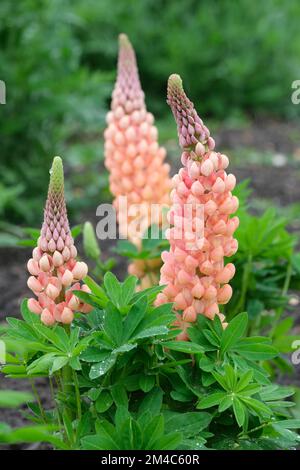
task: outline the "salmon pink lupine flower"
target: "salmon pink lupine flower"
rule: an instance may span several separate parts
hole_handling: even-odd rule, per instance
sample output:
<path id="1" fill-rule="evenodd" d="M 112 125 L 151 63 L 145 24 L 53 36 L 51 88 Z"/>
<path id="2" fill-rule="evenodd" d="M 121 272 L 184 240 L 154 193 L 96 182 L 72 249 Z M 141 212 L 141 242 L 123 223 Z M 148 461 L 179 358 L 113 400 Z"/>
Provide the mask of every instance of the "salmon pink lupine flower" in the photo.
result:
<path id="1" fill-rule="evenodd" d="M 111 110 L 107 115 L 107 127 L 104 133 L 105 143 L 105 164 L 110 173 L 110 189 L 115 199 L 114 203 L 117 213 L 120 233 L 130 239 L 135 245 L 140 246 L 141 236 L 149 226 L 152 204 L 160 204 L 169 207 L 169 195 L 171 184 L 169 177 L 170 166 L 164 162 L 166 150 L 158 145 L 158 134 L 153 115 L 147 111 L 144 98 L 144 93 L 141 87 L 134 50 L 126 35 L 121 34 L 119 38 L 119 49 L 117 78 L 112 97 Z M 151 224 L 161 222 L 161 210 L 156 215 L 152 213 Z M 122 204 L 122 199 L 125 195 L 127 199 L 127 208 L 131 211 L 130 215 Z M 138 228 L 139 233 L 134 229 Z"/>
<path id="2" fill-rule="evenodd" d="M 182 312 L 181 316 L 178 312 L 176 324 L 183 328 L 183 333 L 179 335 L 179 339 L 187 339 L 186 330 L 190 322 L 194 322 L 199 313 L 211 319 L 218 314 L 225 328 L 224 315 L 219 312 L 219 304 L 225 304 L 231 299 L 232 289 L 228 283 L 235 274 L 235 268 L 232 263 L 224 264 L 224 257 L 229 257 L 237 251 L 238 245 L 233 235 L 239 223 L 238 217 L 230 217 L 238 209 L 238 199 L 231 194 L 236 182 L 234 175 L 224 172 L 229 163 L 227 156 L 215 151 L 215 143 L 208 130 L 198 115 L 193 105 L 184 92 L 181 79 L 178 75 L 171 75 L 168 82 L 168 97 L 167 101 L 171 108 L 177 124 L 180 145 L 183 151 L 181 159 L 183 165 L 178 174 L 173 177 L 173 189 L 171 193 L 172 206 L 167 217 L 172 227 L 167 234 L 170 244 L 170 250 L 162 253 L 163 265 L 161 271 L 160 283 L 166 286 L 162 293 L 158 295 L 156 303 L 174 302 L 175 309 Z"/>
<path id="3" fill-rule="evenodd" d="M 91 292 L 85 284 L 81 286 L 80 282 L 87 275 L 88 269 L 86 263 L 76 261 L 77 253 L 69 226 L 64 193 L 64 178 L 62 161 L 60 157 L 55 156 L 50 173 L 50 180 L 47 199 L 44 211 L 44 219 L 37 247 L 33 249 L 32 258 L 28 261 L 27 266 L 30 276 L 27 282 L 28 287 L 32 290 L 36 297 L 28 299 L 28 307 L 33 313 L 40 314 L 42 323 L 50 326 L 57 322 L 68 324 L 72 322 L 75 311 L 86 313 L 91 309 L 89 305 L 82 303 L 71 291 L 80 290 Z"/>

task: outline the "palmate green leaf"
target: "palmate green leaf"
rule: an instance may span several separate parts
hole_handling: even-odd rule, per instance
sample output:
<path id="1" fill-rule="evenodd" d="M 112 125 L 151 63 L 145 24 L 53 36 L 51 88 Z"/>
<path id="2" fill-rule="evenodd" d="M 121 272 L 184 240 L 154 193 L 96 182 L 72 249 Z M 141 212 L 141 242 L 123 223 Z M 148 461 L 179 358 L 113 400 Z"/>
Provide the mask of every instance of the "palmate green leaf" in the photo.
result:
<path id="1" fill-rule="evenodd" d="M 79 225 L 74 226 L 71 228 L 71 232 L 73 239 L 75 239 L 82 233 L 83 225 L 81 224 L 77 224 Z M 39 237 L 39 234 L 38 235 Z"/>
<path id="2" fill-rule="evenodd" d="M 286 419 L 282 420 L 279 420 L 272 423 L 272 424 L 276 424 L 277 427 L 279 427 L 287 429 L 300 429 L 300 419 Z"/>
<path id="3" fill-rule="evenodd" d="M 273 339 L 273 344 L 276 349 L 281 353 L 287 354 L 292 352 L 295 350 L 293 346 L 295 344 L 300 344 L 300 335 L 284 335 Z M 294 343 L 297 341 L 299 343 Z"/>
<path id="4" fill-rule="evenodd" d="M 120 450 L 118 443 L 114 439 L 115 436 L 111 436 L 105 429 L 100 429 L 96 435 L 90 435 L 86 436 L 81 439 L 81 449 L 84 450 Z"/>
<path id="5" fill-rule="evenodd" d="M 35 360 L 30 364 L 27 367 L 27 371 L 28 375 L 32 375 L 39 374 L 48 375 L 49 371 L 52 366 L 54 360 L 57 355 L 57 353 L 48 353 Z"/>
<path id="6" fill-rule="evenodd" d="M 207 325 L 215 335 L 218 340 L 222 337 L 224 330 L 220 319 L 218 315 L 215 315 L 215 316 L 213 320 L 205 319 L 208 320 L 206 324 L 208 324 Z"/>
<path id="7" fill-rule="evenodd" d="M 211 331 L 207 329 L 204 329 L 203 332 L 204 337 L 208 340 L 208 342 L 217 348 L 221 347 L 220 346 L 220 341 L 216 334 L 215 334 Z"/>
<path id="8" fill-rule="evenodd" d="M 218 350 L 217 346 L 212 345 L 209 341 L 204 335 L 202 329 L 201 332 L 198 328 L 194 327 L 189 327 L 188 330 L 188 334 L 191 341 L 201 346 L 205 349 L 206 352 L 215 351 L 217 348 Z"/>
<path id="9" fill-rule="evenodd" d="M 115 425 L 117 429 L 120 429 L 126 421 L 130 419 L 131 416 L 129 411 L 128 410 L 127 406 L 121 405 L 117 405 L 117 407 L 114 420 L 115 421 Z"/>
<path id="10" fill-rule="evenodd" d="M 107 304 L 104 325 L 104 330 L 113 343 L 117 346 L 120 346 L 122 343 L 123 329 L 122 316 L 119 311 L 115 306 L 115 305 L 110 302 Z"/>
<path id="11" fill-rule="evenodd" d="M 176 391 L 171 391 L 170 395 L 173 400 L 183 403 L 187 403 L 192 401 L 194 398 L 194 394 L 190 393 L 187 390 L 187 393 L 184 393 Z"/>
<path id="12" fill-rule="evenodd" d="M 0 408 L 16 408 L 27 402 L 34 401 L 34 398 L 32 394 L 28 392 L 24 392 L 12 390 L 0 390 Z"/>
<path id="13" fill-rule="evenodd" d="M 136 329 L 139 325 L 143 319 L 148 306 L 148 301 L 146 296 L 142 296 L 137 302 L 133 304 L 123 323 L 123 334 L 122 341 L 127 342 L 131 337 Z"/>
<path id="14" fill-rule="evenodd" d="M 108 410 L 111 406 L 113 402 L 113 399 L 110 393 L 106 390 L 101 392 L 95 403 L 95 407 L 98 413 L 103 413 Z"/>
<path id="15" fill-rule="evenodd" d="M 91 413 L 88 411 L 84 413 L 77 426 L 77 435 L 79 440 L 83 437 L 91 432 L 93 425 L 93 419 Z"/>
<path id="16" fill-rule="evenodd" d="M 189 437 L 199 435 L 200 432 L 208 427 L 212 419 L 212 415 L 206 412 L 189 412 L 181 413 L 175 412 L 167 411 L 164 413 L 165 421 L 165 432 L 180 432 L 184 433 L 185 437 Z"/>
<path id="17" fill-rule="evenodd" d="M 276 424 L 272 425 L 273 429 L 280 435 L 280 439 L 279 437 L 280 442 L 279 446 L 282 446 L 285 450 L 288 446 L 286 443 L 284 446 L 283 442 L 289 443 L 289 447 L 291 447 L 292 443 L 294 444 L 293 446 L 294 450 L 298 444 L 299 446 L 300 439 L 298 434 L 293 431 L 281 427 Z"/>
<path id="18" fill-rule="evenodd" d="M 211 358 L 206 355 L 205 355 L 201 357 L 199 361 L 199 368 L 206 372 L 211 372 L 213 371 L 215 367 L 215 363 L 214 359 Z"/>
<path id="19" fill-rule="evenodd" d="M 120 299 L 121 303 L 121 307 L 123 307 L 129 304 L 132 299 L 133 296 L 136 288 L 137 281 L 137 277 L 133 276 L 129 276 L 121 285 L 121 295 Z"/>
<path id="20" fill-rule="evenodd" d="M 74 294 L 80 299 L 84 302 L 98 309 L 105 308 L 107 304 L 107 300 L 105 301 L 99 297 L 93 294 L 88 293 L 81 290 L 73 290 L 73 294 Z"/>
<path id="21" fill-rule="evenodd" d="M 47 425 L 37 425 L 33 426 L 26 426 L 11 430 L 5 438 L 1 437 L 5 442 L 12 444 L 23 443 L 44 442 L 48 442 L 52 444 L 59 449 L 68 449 L 67 445 L 60 439 L 56 437 L 53 431 L 56 431 L 55 427 Z"/>
<path id="22" fill-rule="evenodd" d="M 257 337 L 246 337 L 248 338 L 243 338 L 238 341 L 232 348 L 232 350 L 237 352 L 241 355 L 246 358 L 254 361 L 259 360 L 265 360 L 275 358 L 278 354 L 276 348 L 270 344 L 266 342 L 265 338 Z"/>
<path id="23" fill-rule="evenodd" d="M 154 416 L 159 414 L 161 408 L 163 396 L 163 393 L 161 389 L 157 387 L 155 387 L 148 393 L 146 395 L 142 401 L 139 406 L 138 412 L 138 416 L 140 416 L 145 412 L 150 412 L 151 415 Z"/>
<path id="24" fill-rule="evenodd" d="M 178 433 L 171 433 L 173 434 L 168 434 L 163 436 L 159 438 L 155 441 L 154 442 L 151 447 L 151 450 L 174 450 L 178 447 L 182 440 L 182 435 Z"/>
<path id="25" fill-rule="evenodd" d="M 243 390 L 248 386 L 251 381 L 253 377 L 253 372 L 251 369 L 243 374 L 242 375 L 239 380 L 236 389 L 237 392 L 239 392 Z"/>
<path id="26" fill-rule="evenodd" d="M 232 348 L 232 347 L 244 334 L 246 330 L 248 321 L 248 317 L 246 312 L 237 315 L 233 320 L 231 320 L 227 327 L 224 331 L 221 339 L 221 343 L 220 348 L 221 354 L 223 354 Z"/>
<path id="27" fill-rule="evenodd" d="M 66 353 L 70 351 L 70 340 L 68 335 L 65 330 L 65 329 L 60 326 L 55 326 L 54 330 L 44 325 L 40 324 L 36 328 L 38 332 L 43 338 L 47 340 L 51 343 L 59 350 Z"/>
<path id="28" fill-rule="evenodd" d="M 77 344 L 73 346 L 71 344 L 70 350 L 67 354 L 72 353 L 72 355 L 73 357 L 78 356 L 84 351 L 93 340 L 96 335 L 97 334 L 91 334 L 88 336 L 86 336 L 79 340 Z"/>
<path id="29" fill-rule="evenodd" d="M 131 436 L 130 437 L 131 445 L 130 449 L 134 450 L 136 449 L 140 449 L 142 448 L 143 438 L 143 433 L 141 428 L 138 422 L 137 421 L 132 419 L 131 422 L 130 428 L 130 432 Z M 121 431 L 120 435 L 123 437 L 125 433 L 123 433 L 121 428 L 120 432 Z M 126 448 L 125 446 L 124 449 Z"/>
<path id="30" fill-rule="evenodd" d="M 135 436 L 135 442 L 139 436 L 141 441 L 141 437 L 139 432 L 140 430 L 138 427 L 137 431 L 135 428 L 135 435 L 133 435 L 133 431 L 134 421 L 131 416 L 130 414 L 128 418 L 128 419 L 123 421 L 122 425 L 116 431 L 117 436 L 116 436 L 118 443 L 119 447 L 123 450 L 125 449 L 128 450 L 132 450 L 134 449 L 133 445 L 134 439 Z M 137 444 L 139 443 L 136 443 L 135 451 L 136 450 L 140 449 L 139 448 Z"/>
<path id="31" fill-rule="evenodd" d="M 141 331 L 136 333 L 136 334 L 130 339 L 135 341 L 139 339 L 143 339 L 156 336 L 160 336 L 168 334 L 169 330 L 166 326 L 153 326 Z"/>
<path id="32" fill-rule="evenodd" d="M 56 372 L 61 369 L 69 362 L 69 358 L 66 356 L 59 356 L 54 358 L 51 366 L 49 369 L 49 374 L 52 375 Z"/>
<path id="33" fill-rule="evenodd" d="M 225 364 L 224 369 L 226 380 L 228 385 L 230 389 L 235 391 L 236 389 L 238 378 L 238 374 L 236 370 L 229 364 Z"/>
<path id="34" fill-rule="evenodd" d="M 138 257 L 139 252 L 136 246 L 132 243 L 127 240 L 118 240 L 117 245 L 117 247 L 113 250 L 122 256 L 133 258 Z"/>
<path id="35" fill-rule="evenodd" d="M 174 322 L 174 318 L 173 305 L 172 303 L 166 303 L 157 307 L 150 307 L 147 312 L 147 314 L 144 319 L 140 327 L 144 329 L 154 326 L 158 326 L 163 325 L 168 326 Z"/>
<path id="36" fill-rule="evenodd" d="M 280 386 L 276 384 L 272 384 L 272 385 L 262 388 L 264 389 L 260 392 L 260 396 L 262 400 L 266 402 L 270 402 L 276 400 L 280 400 L 291 396 L 294 395 L 295 391 L 292 387 L 288 387 Z"/>
<path id="37" fill-rule="evenodd" d="M 40 317 L 37 315 L 31 312 L 28 307 L 28 299 L 25 298 L 22 302 L 21 305 L 21 313 L 23 318 L 28 325 L 33 326 L 36 324 L 41 324 Z"/>
<path id="38" fill-rule="evenodd" d="M 10 337 L 18 339 L 25 340 L 28 342 L 42 344 L 41 339 L 35 330 L 29 325 L 24 321 L 14 318 L 10 318 L 9 316 L 6 320 L 10 327 L 7 332 L 7 336 Z"/>
<path id="39" fill-rule="evenodd" d="M 240 427 L 242 427 L 245 421 L 246 416 L 245 411 L 245 409 L 242 402 L 236 397 L 234 397 L 233 400 L 233 408 L 235 417 L 237 422 Z"/>
<path id="40" fill-rule="evenodd" d="M 125 343 L 127 344 L 122 344 L 121 346 L 117 348 L 112 351 L 112 354 L 116 354 L 128 352 L 137 347 L 137 344 L 135 343 Z"/>
<path id="41" fill-rule="evenodd" d="M 80 335 L 80 328 L 76 326 L 72 326 L 70 331 L 70 335 L 68 338 L 68 343 L 70 344 L 71 350 L 73 350 L 79 341 Z"/>
<path id="42" fill-rule="evenodd" d="M 142 391 L 146 393 L 148 392 L 154 387 L 155 383 L 155 377 L 156 376 L 143 374 L 143 375 L 140 376 L 139 381 L 139 385 Z"/>
<path id="43" fill-rule="evenodd" d="M 255 380 L 261 384 L 268 385 L 270 385 L 270 380 L 268 379 L 269 375 L 270 375 L 266 369 L 260 366 L 256 363 L 250 360 L 248 360 L 235 353 L 230 355 L 235 365 L 242 371 L 246 372 L 250 369 L 251 370 L 253 370 L 253 376 Z"/>
<path id="44" fill-rule="evenodd" d="M 233 398 L 232 394 L 231 394 L 224 396 L 224 397 L 220 402 L 218 409 L 218 411 L 222 413 L 223 412 L 225 411 L 233 405 Z"/>
<path id="45" fill-rule="evenodd" d="M 119 383 L 120 382 L 116 382 L 111 388 L 111 394 L 113 398 L 114 403 L 119 407 L 123 407 L 127 408 L 128 406 L 128 398 L 125 386 L 124 385 Z"/>
<path id="46" fill-rule="evenodd" d="M 240 399 L 245 406 L 255 412 L 259 415 L 269 416 L 273 415 L 271 410 L 267 405 L 260 401 L 250 397 L 245 397 L 241 395 L 239 395 Z"/>
<path id="47" fill-rule="evenodd" d="M 141 447 L 145 450 L 150 450 L 152 446 L 156 439 L 161 437 L 164 433 L 164 419 L 162 415 L 159 415 L 155 416 L 152 420 L 150 413 L 146 416 L 150 417 L 149 421 L 144 424 L 145 423 L 140 423 L 140 420 L 137 420 L 144 429 L 143 436 L 143 447 Z"/>
<path id="48" fill-rule="evenodd" d="M 87 362 L 100 362 L 110 356 L 110 352 L 101 350 L 98 347 L 90 346 L 88 348 L 83 351 L 80 355 L 80 360 Z"/>
<path id="49" fill-rule="evenodd" d="M 205 349 L 201 346 L 197 344 L 191 342 L 181 341 L 167 341 L 161 344 L 165 347 L 172 350 L 173 350 L 189 354 L 203 354 Z"/>
<path id="50" fill-rule="evenodd" d="M 207 441 L 207 439 L 206 439 L 201 436 L 197 436 L 197 438 L 186 439 L 184 435 L 183 435 L 181 443 L 180 442 L 180 447 L 176 447 L 182 450 L 191 451 L 210 450 L 205 445 Z"/>
<path id="51" fill-rule="evenodd" d="M 247 387 L 242 390 L 238 392 L 239 396 L 250 396 L 258 393 L 261 391 L 262 387 L 261 385 L 256 383 L 252 383 L 252 384 L 247 385 Z"/>
<path id="52" fill-rule="evenodd" d="M 295 320 L 291 317 L 286 317 L 286 318 L 277 324 L 273 332 L 273 336 L 274 338 L 282 336 L 288 334 L 288 332 L 292 329 L 294 321 Z"/>
<path id="53" fill-rule="evenodd" d="M 27 377 L 27 375 L 26 366 L 22 365 L 17 365 L 13 364 L 15 365 L 5 365 L 1 368 L 1 372 L 7 375 L 7 377 L 14 378 L 18 378 Z"/>
<path id="54" fill-rule="evenodd" d="M 102 376 L 109 370 L 112 368 L 116 361 L 116 355 L 111 355 L 99 363 L 94 363 L 90 370 L 89 377 L 92 380 L 98 378 Z"/>
<path id="55" fill-rule="evenodd" d="M 82 369 L 81 363 L 78 356 L 74 356 L 70 358 L 68 362 L 69 366 L 74 370 L 76 370 L 78 371 Z"/>
<path id="56" fill-rule="evenodd" d="M 203 386 L 208 387 L 216 381 L 212 374 L 202 371 L 201 378 Z"/>
<path id="57" fill-rule="evenodd" d="M 163 285 L 157 285 L 159 286 L 155 286 L 148 288 L 147 288 L 139 292 L 135 293 L 131 301 L 131 303 L 135 303 L 139 298 L 145 295 L 147 296 L 150 305 L 156 298 L 158 293 L 159 293 L 163 290 L 165 286 Z"/>
<path id="58" fill-rule="evenodd" d="M 111 301 L 115 306 L 119 308 L 121 306 L 120 301 L 122 294 L 122 288 L 120 282 L 119 282 L 114 274 L 110 272 L 107 272 L 104 277 L 104 286 L 107 294 Z"/>
<path id="59" fill-rule="evenodd" d="M 96 401 L 102 390 L 99 386 L 99 388 L 97 388 L 93 387 L 95 388 L 91 388 L 86 392 L 86 396 L 92 401 Z"/>
<path id="60" fill-rule="evenodd" d="M 92 294 L 94 294 L 103 305 L 104 307 L 109 300 L 105 292 L 102 287 L 95 282 L 90 276 L 86 276 L 84 279 L 85 284 L 91 289 Z"/>
<path id="61" fill-rule="evenodd" d="M 204 409 L 212 407 L 220 404 L 221 400 L 226 396 L 226 392 L 225 391 L 221 391 L 219 392 L 215 392 L 201 399 L 197 405 L 197 409 Z"/>
<path id="62" fill-rule="evenodd" d="M 212 374 L 215 379 L 221 386 L 224 390 L 229 391 L 233 389 L 228 381 L 228 377 L 225 375 L 220 374 L 215 371 L 212 371 Z"/>

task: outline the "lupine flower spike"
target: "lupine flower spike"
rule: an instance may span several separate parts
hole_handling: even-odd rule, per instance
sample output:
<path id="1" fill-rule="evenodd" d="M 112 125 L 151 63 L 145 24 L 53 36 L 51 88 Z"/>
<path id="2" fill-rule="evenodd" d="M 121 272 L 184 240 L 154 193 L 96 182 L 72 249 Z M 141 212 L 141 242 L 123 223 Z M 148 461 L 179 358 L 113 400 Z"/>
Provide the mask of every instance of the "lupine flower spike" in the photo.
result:
<path id="1" fill-rule="evenodd" d="M 52 325 L 56 322 L 67 324 L 72 322 L 75 311 L 86 313 L 90 310 L 90 306 L 83 303 L 73 294 L 73 290 L 82 290 L 86 292 L 91 292 L 84 283 L 81 287 L 80 282 L 87 274 L 88 268 L 85 263 L 76 261 L 77 251 L 70 231 L 66 208 L 64 193 L 64 178 L 62 161 L 60 157 L 55 157 L 51 168 L 48 195 L 44 212 L 44 220 L 37 246 L 33 251 L 32 256 L 27 265 L 30 276 L 27 282 L 28 286 L 37 297 L 28 299 L 28 308 L 34 313 L 41 315 L 41 321 L 47 325 Z"/>
<path id="2" fill-rule="evenodd" d="M 225 170 L 229 163 L 227 156 L 215 151 L 215 143 L 208 130 L 198 115 L 193 105 L 184 92 L 181 78 L 177 75 L 171 75 L 168 82 L 168 97 L 167 101 L 171 108 L 178 127 L 179 144 L 183 150 L 181 160 L 183 166 L 173 178 L 173 189 L 171 193 L 172 205 L 168 215 L 169 221 L 172 227 L 167 234 L 170 244 L 170 251 L 162 253 L 163 264 L 160 283 L 167 286 L 157 298 L 157 304 L 172 302 L 178 312 L 177 324 L 184 330 L 179 339 L 187 339 L 186 330 L 190 322 L 194 322 L 200 313 L 211 319 L 217 314 L 226 327 L 225 318 L 219 311 L 219 304 L 226 304 L 232 296 L 232 289 L 229 283 L 236 271 L 232 262 L 225 265 L 224 258 L 232 255 L 237 251 L 238 243 L 232 236 L 239 223 L 238 217 L 230 217 L 238 209 L 238 199 L 230 193 L 235 188 L 236 180 L 233 174 L 227 174 Z M 203 231 L 199 237 L 199 221 Z"/>
<path id="3" fill-rule="evenodd" d="M 170 180 L 169 176 L 170 166 L 164 162 L 166 150 L 158 145 L 158 134 L 157 129 L 154 125 L 154 116 L 148 112 L 145 105 L 144 94 L 140 83 L 134 50 L 126 35 L 121 34 L 119 38 L 119 50 L 117 79 L 112 96 L 111 110 L 107 115 L 107 122 L 108 126 L 104 133 L 105 141 L 105 163 L 110 173 L 110 190 L 115 198 L 114 202 L 117 212 L 120 232 L 126 236 L 127 228 L 131 221 L 139 222 L 135 224 L 144 231 L 148 228 L 150 217 L 151 204 L 169 205 Z M 138 204 L 138 216 L 134 212 L 127 217 L 127 213 L 123 213 L 120 197 L 126 196 L 129 210 L 134 204 Z M 128 231 L 129 239 L 138 246 L 140 245 L 141 235 Z M 158 223 L 158 219 L 151 222 Z M 161 218 L 161 213 L 156 217 Z"/>

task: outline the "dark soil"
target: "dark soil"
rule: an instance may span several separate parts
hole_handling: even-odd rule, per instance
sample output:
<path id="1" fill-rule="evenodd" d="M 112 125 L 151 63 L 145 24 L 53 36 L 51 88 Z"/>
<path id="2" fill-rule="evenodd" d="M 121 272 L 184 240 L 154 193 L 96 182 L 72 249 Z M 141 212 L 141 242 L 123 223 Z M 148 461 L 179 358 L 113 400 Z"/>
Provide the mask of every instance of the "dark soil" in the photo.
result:
<path id="1" fill-rule="evenodd" d="M 270 166 L 245 165 L 237 167 L 230 167 L 230 171 L 235 174 L 239 182 L 247 178 L 251 180 L 250 186 L 253 190 L 253 197 L 267 199 L 272 203 L 283 206 L 300 201 L 300 170 L 295 169 L 294 165 L 288 165 L 278 168 Z M 294 125 L 283 123 L 270 123 L 266 126 L 257 122 L 250 129 L 236 130 L 221 129 L 216 138 L 218 148 L 235 148 L 245 146 L 252 146 L 260 150 L 268 149 L 278 152 L 289 152 L 294 153 L 298 151 L 299 145 L 291 135 L 297 130 Z M 1 293 L 0 308 L 0 325 L 4 320 L 6 316 L 19 316 L 19 308 L 22 298 L 31 294 L 26 285 L 27 278 L 26 263 L 30 256 L 32 250 L 24 249 L 6 248 L 8 249 L 0 249 L 0 289 Z M 19 410 L 0 409 L 0 421 L 4 421 L 14 427 L 24 424 L 25 420 Z M 30 385 L 25 381 L 21 380 L 5 379 L 0 375 L 0 389 L 9 388 L 17 390 L 30 390 Z M 44 379 L 39 379 L 36 385 L 46 408 L 51 405 L 47 384 Z M 114 271 L 119 278 L 123 278 L 126 273 L 126 260 L 119 258 Z M 115 244 L 114 241 L 101 242 L 103 257 L 116 256 L 110 251 Z M 37 445 L 24 445 L 7 447 L 28 449 L 45 448 Z M 89 220 L 96 221 L 93 211 Z"/>
<path id="2" fill-rule="evenodd" d="M 232 149 L 243 147 L 251 147 L 260 151 L 271 151 L 277 153 L 289 153 L 294 154 L 299 150 L 300 142 L 299 123 L 295 122 L 282 122 L 274 120 L 267 120 L 260 118 L 256 118 L 250 125 L 246 125 L 242 128 L 234 129 L 235 128 L 230 129 L 226 126 L 221 127 L 217 132 L 216 139 L 217 147 L 223 149 L 227 148 Z"/>

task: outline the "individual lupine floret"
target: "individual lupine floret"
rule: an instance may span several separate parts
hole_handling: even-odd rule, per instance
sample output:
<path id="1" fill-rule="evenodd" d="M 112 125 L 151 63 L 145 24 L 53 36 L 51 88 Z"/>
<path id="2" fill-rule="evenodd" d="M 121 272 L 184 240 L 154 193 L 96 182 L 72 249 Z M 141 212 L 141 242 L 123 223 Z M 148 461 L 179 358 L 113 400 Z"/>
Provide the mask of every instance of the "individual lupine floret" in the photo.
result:
<path id="1" fill-rule="evenodd" d="M 41 315 L 41 321 L 48 326 L 58 322 L 68 324 L 72 322 L 75 311 L 86 313 L 90 310 L 90 306 L 83 303 L 73 294 L 73 290 L 81 290 L 85 292 L 91 292 L 85 284 L 81 285 L 80 281 L 86 277 L 88 270 L 87 263 L 76 261 L 77 253 L 69 226 L 64 193 L 64 178 L 62 161 L 60 157 L 55 156 L 50 173 L 50 180 L 47 199 L 44 211 L 44 220 L 37 246 L 33 251 L 32 257 L 27 264 L 28 271 L 31 275 L 28 279 L 27 284 L 37 298 L 29 298 L 27 307 L 34 313 Z"/>
<path id="2" fill-rule="evenodd" d="M 224 258 L 232 255 L 237 251 L 238 243 L 232 236 L 239 223 L 238 217 L 230 217 L 238 209 L 238 200 L 231 192 L 237 183 L 234 175 L 225 173 L 229 163 L 227 156 L 215 151 L 215 143 L 208 130 L 198 115 L 193 104 L 184 93 L 181 78 L 177 75 L 171 75 L 168 82 L 168 102 L 177 123 L 179 142 L 183 152 L 181 157 L 182 167 L 177 175 L 173 176 L 173 189 L 171 193 L 172 205 L 168 215 L 169 221 L 172 227 L 167 234 L 170 244 L 170 250 L 162 253 L 163 265 L 161 272 L 160 284 L 167 286 L 157 298 L 157 303 L 174 302 L 175 309 L 183 313 L 178 315 L 178 323 L 184 331 L 179 338 L 187 339 L 186 329 L 190 323 L 195 321 L 199 313 L 211 319 L 217 314 L 224 323 L 224 315 L 219 312 L 219 304 L 226 304 L 232 296 L 232 289 L 229 282 L 236 272 L 233 263 L 224 264 Z"/>
<path id="3" fill-rule="evenodd" d="M 140 246 L 141 237 L 150 224 L 161 222 L 161 210 L 151 216 L 151 204 L 160 204 L 169 207 L 169 194 L 171 185 L 169 177 L 170 166 L 164 162 L 166 152 L 164 148 L 159 146 L 157 129 L 154 125 L 153 115 L 147 111 L 138 73 L 135 54 L 133 49 L 126 35 L 121 34 L 119 38 L 119 50 L 117 79 L 112 96 L 111 110 L 107 115 L 107 122 L 108 126 L 104 133 L 105 141 L 105 164 L 110 173 L 109 179 L 111 192 L 115 198 L 114 203 L 117 213 L 120 233 L 129 238 L 135 245 Z M 127 196 L 127 208 L 122 203 L 122 198 Z"/>

